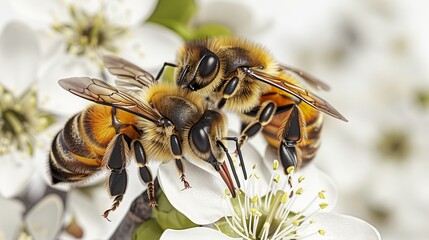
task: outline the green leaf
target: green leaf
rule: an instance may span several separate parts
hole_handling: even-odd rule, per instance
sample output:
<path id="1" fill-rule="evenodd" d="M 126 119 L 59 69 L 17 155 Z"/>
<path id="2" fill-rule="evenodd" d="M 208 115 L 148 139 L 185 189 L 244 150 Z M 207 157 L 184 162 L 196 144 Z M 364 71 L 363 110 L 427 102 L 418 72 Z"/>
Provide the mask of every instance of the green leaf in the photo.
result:
<path id="1" fill-rule="evenodd" d="M 163 231 L 160 227 L 155 219 L 150 219 L 141 224 L 134 230 L 132 238 L 134 240 L 156 240 L 160 239 L 161 235 L 162 235 Z"/>
<path id="2" fill-rule="evenodd" d="M 182 37 L 184 40 L 188 40 L 191 39 L 192 35 L 192 30 L 186 23 L 186 25 L 179 22 L 175 20 L 169 19 L 157 19 L 157 20 L 152 22 L 159 24 L 172 30 Z"/>
<path id="3" fill-rule="evenodd" d="M 223 25 L 219 24 L 204 24 L 206 25 L 202 25 L 194 30 L 192 34 L 192 39 L 199 39 L 217 36 L 225 36 L 230 35 L 233 33 L 231 29 Z"/>
<path id="4" fill-rule="evenodd" d="M 159 0 L 157 5 L 154 11 L 151 16 L 147 20 L 147 22 L 151 22 L 158 23 L 165 21 L 163 20 L 168 20 L 172 21 L 177 22 L 177 24 L 187 25 L 196 12 L 196 4 L 194 0 Z"/>
<path id="5" fill-rule="evenodd" d="M 154 11 L 151 16 L 147 19 L 147 23 L 148 22 L 159 24 L 174 31 L 179 35 L 185 40 L 199 39 L 209 37 L 224 35 L 228 35 L 232 34 L 232 30 L 224 25 L 214 23 L 202 25 L 195 28 L 190 26 L 190 22 L 192 18 L 196 13 L 197 7 L 194 0 L 183 0 L 179 1 L 175 0 L 159 0 L 159 1 Z"/>
<path id="6" fill-rule="evenodd" d="M 152 216 L 155 218 L 161 229 L 165 230 L 168 229 L 177 229 L 175 230 L 191 228 L 199 225 L 194 223 L 190 220 L 184 215 L 174 208 L 168 200 L 164 193 L 161 193 L 158 198 L 158 207 L 152 209 Z"/>

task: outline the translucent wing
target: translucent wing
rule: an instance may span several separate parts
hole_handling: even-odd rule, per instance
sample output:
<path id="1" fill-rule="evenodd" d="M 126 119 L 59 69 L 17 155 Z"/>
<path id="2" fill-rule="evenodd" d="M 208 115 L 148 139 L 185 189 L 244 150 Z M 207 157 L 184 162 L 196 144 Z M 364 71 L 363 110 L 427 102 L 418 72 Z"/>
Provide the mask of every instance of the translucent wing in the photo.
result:
<path id="1" fill-rule="evenodd" d="M 298 98 L 316 109 L 325 113 L 331 116 L 347 122 L 348 120 L 343 116 L 333 107 L 326 101 L 312 93 L 300 87 L 285 81 L 284 79 L 276 77 L 254 69 L 246 68 L 241 69 L 245 72 L 245 74 L 253 78 L 261 81 L 284 91 Z"/>
<path id="2" fill-rule="evenodd" d="M 124 59 L 118 57 L 112 56 L 104 56 L 103 59 L 105 66 L 110 73 L 118 77 L 116 81 L 116 85 L 124 87 L 142 89 L 140 88 L 151 86 L 156 81 L 152 75 L 139 67 L 128 61 Z"/>
<path id="3" fill-rule="evenodd" d="M 59 80 L 59 85 L 66 90 L 78 96 L 96 103 L 110 106 L 118 108 L 136 115 L 153 122 L 158 123 L 162 116 L 145 103 L 128 94 L 122 92 L 115 87 L 101 80 L 87 77 L 73 77 L 71 78 L 63 79 Z"/>
<path id="4" fill-rule="evenodd" d="M 292 72 L 298 75 L 302 79 L 314 88 L 327 91 L 330 90 L 330 86 L 320 80 L 309 73 L 295 67 L 287 65 L 283 65 L 281 64 L 280 66 L 281 70 L 288 71 Z"/>

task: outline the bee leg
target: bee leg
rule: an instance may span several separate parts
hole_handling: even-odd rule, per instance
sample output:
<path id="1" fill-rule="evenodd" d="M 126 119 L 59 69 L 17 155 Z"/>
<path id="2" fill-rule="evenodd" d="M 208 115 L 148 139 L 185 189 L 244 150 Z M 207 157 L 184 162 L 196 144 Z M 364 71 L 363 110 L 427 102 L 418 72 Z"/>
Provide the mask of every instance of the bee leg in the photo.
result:
<path id="1" fill-rule="evenodd" d="M 190 184 L 186 181 L 184 171 L 183 159 L 179 158 L 175 159 L 175 162 L 177 170 L 178 171 L 180 176 L 180 180 L 182 181 L 184 185 L 184 189 L 181 190 L 183 190 L 191 188 Z"/>
<path id="2" fill-rule="evenodd" d="M 265 101 L 265 102 L 261 104 L 257 113 L 254 121 L 247 125 L 242 132 L 240 136 L 238 144 L 241 147 L 247 139 L 255 135 L 261 130 L 263 126 L 267 125 L 271 120 L 276 111 L 276 105 L 271 101 Z"/>
<path id="3" fill-rule="evenodd" d="M 140 141 L 137 140 L 132 143 L 133 148 L 136 161 L 139 168 L 139 173 L 140 177 L 143 181 L 144 182 L 148 184 L 148 188 L 147 192 L 150 206 L 153 207 L 157 206 L 155 195 L 154 183 L 150 168 L 149 167 L 148 168 L 146 155 L 143 147 Z"/>
<path id="4" fill-rule="evenodd" d="M 107 163 L 107 166 L 110 171 L 108 186 L 110 196 L 115 197 L 112 205 L 110 209 L 106 210 L 102 215 L 107 219 L 110 212 L 115 210 L 119 206 L 127 187 L 127 174 L 125 170 L 125 164 L 127 160 L 127 155 L 128 149 L 126 140 L 124 134 L 118 134 L 109 144 L 106 151 L 105 158 L 103 158 L 103 162 Z"/>
<path id="5" fill-rule="evenodd" d="M 290 166 L 297 167 L 301 162 L 299 149 L 298 149 L 296 144 L 301 140 L 302 136 L 302 122 L 300 113 L 298 108 L 294 103 L 288 112 L 289 113 L 285 120 L 282 124 L 282 126 L 279 130 L 282 140 L 278 149 L 278 156 L 284 168 L 285 173 Z"/>
<path id="6" fill-rule="evenodd" d="M 184 189 L 182 190 L 191 188 L 190 184 L 187 182 L 185 177 L 184 170 L 183 159 L 182 152 L 182 148 L 178 138 L 177 135 L 173 134 L 170 137 L 170 143 L 171 151 L 175 157 L 175 163 L 180 176 L 180 180 L 182 181 L 184 185 Z"/>
<path id="7" fill-rule="evenodd" d="M 219 103 L 218 104 L 218 108 L 221 109 L 225 104 L 227 100 L 228 99 L 232 96 L 233 96 L 237 89 L 238 89 L 237 87 L 239 82 L 239 78 L 238 77 L 234 77 L 226 83 L 223 89 L 223 97 Z"/>

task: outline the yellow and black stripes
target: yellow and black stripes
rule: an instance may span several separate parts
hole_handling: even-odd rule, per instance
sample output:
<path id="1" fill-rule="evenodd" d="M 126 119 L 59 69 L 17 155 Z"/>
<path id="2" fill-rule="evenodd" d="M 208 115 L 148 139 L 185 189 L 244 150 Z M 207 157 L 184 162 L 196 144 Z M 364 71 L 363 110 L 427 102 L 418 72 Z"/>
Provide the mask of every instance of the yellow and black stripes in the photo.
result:
<path id="1" fill-rule="evenodd" d="M 139 138 L 140 134 L 134 126 L 136 121 L 136 116 L 121 110 L 115 111 L 115 116 L 112 118 L 112 108 L 108 106 L 98 105 L 95 104 L 90 106 L 85 110 L 77 114 L 68 120 L 62 130 L 57 134 L 52 143 L 49 159 L 49 164 L 52 176 L 53 183 L 62 182 L 74 182 L 83 180 L 100 170 L 105 164 L 102 160 L 108 146 L 114 137 L 121 133 L 131 139 L 135 139 Z M 114 118 L 120 122 L 120 127 L 118 132 L 112 124 Z"/>
<path id="2" fill-rule="evenodd" d="M 99 170 L 100 163 L 97 164 L 97 159 L 92 158 L 90 146 L 85 143 L 80 134 L 76 130 L 78 131 L 80 123 L 81 113 L 79 113 L 67 121 L 65 128 L 58 133 L 53 140 L 49 157 L 49 164 L 52 180 L 53 183 L 64 182 L 74 182 L 82 180 Z"/>

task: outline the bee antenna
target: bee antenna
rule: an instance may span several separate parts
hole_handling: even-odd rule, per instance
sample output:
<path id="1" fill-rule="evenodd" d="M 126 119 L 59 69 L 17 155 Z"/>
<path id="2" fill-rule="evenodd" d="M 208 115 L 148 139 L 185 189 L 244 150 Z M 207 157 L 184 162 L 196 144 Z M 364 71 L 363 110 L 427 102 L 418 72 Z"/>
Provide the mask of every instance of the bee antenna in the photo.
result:
<path id="1" fill-rule="evenodd" d="M 244 162 L 242 155 L 241 149 L 238 143 L 238 138 L 236 137 L 224 137 L 223 139 L 231 141 L 234 141 L 236 146 L 236 151 L 239 158 L 241 167 L 242 169 L 243 175 L 245 180 L 247 180 L 247 174 Z"/>
<path id="2" fill-rule="evenodd" d="M 179 86 L 182 85 L 183 82 L 185 77 L 189 70 L 190 66 L 191 65 L 187 65 L 182 71 L 179 77 L 178 84 Z"/>
<path id="3" fill-rule="evenodd" d="M 237 171 L 236 173 L 235 167 L 233 163 L 232 159 L 229 153 L 227 148 L 225 146 L 221 141 L 217 141 L 217 143 L 225 152 L 229 161 L 234 177 L 238 188 L 242 187 L 240 186 L 240 182 L 238 178 Z"/>
<path id="4" fill-rule="evenodd" d="M 156 81 L 157 79 L 158 81 L 161 76 L 166 66 L 174 67 L 178 67 L 177 65 L 172 63 L 164 62 L 163 66 L 162 67 L 158 73 L 156 77 Z"/>

